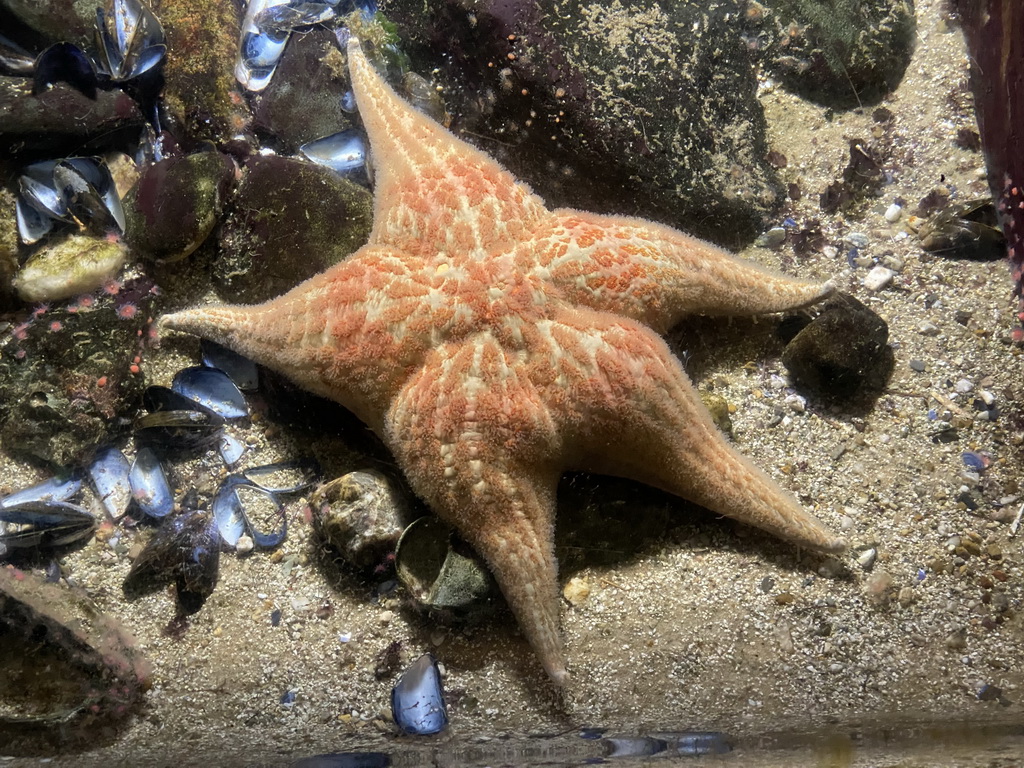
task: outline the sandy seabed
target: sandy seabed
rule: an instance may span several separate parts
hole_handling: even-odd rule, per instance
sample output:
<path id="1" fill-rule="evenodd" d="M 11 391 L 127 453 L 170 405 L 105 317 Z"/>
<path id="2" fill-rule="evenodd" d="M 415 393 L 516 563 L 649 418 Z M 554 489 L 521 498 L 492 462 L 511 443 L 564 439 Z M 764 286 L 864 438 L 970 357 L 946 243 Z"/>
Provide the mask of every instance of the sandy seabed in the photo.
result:
<path id="1" fill-rule="evenodd" d="M 373 598 L 373 585 L 317 566 L 311 529 L 298 518 L 278 556 L 223 557 L 219 587 L 180 639 L 163 632 L 174 613 L 174 595 L 164 591 L 129 604 L 119 588 L 131 563 L 95 540 L 65 561 L 73 580 L 133 632 L 154 669 L 145 713 L 91 751 L 53 756 L 53 765 L 273 765 L 320 752 L 366 749 L 393 753 L 396 764 L 476 765 L 574 762 L 601 749 L 577 736 L 583 725 L 631 735 L 664 731 L 723 730 L 734 740 L 735 752 L 708 760 L 737 765 L 793 764 L 804 759 L 830 765 L 1014 765 L 1021 742 L 1024 565 L 1014 520 L 1022 503 L 1022 360 L 1008 340 L 1013 319 L 1010 278 L 1005 263 L 945 259 L 923 251 L 904 226 L 917 201 L 942 182 L 962 200 L 987 195 L 982 156 L 954 143 L 959 130 L 974 127 L 962 35 L 945 26 L 939 0 L 918 0 L 918 46 L 904 81 L 884 105 L 894 117 L 881 125 L 868 109 L 830 115 L 766 81 L 761 92 L 774 148 L 788 158 L 783 180 L 799 184 L 805 196 L 787 213 L 799 222 L 816 217 L 834 250 L 797 257 L 789 243 L 776 251 L 752 247 L 742 255 L 801 277 L 833 280 L 888 321 L 896 362 L 892 379 L 871 410 L 853 412 L 791 397 L 774 334 L 777 320 L 692 320 L 670 336 L 701 390 L 712 390 L 731 404 L 735 444 L 853 545 L 838 562 L 815 557 L 672 499 L 601 478 L 574 475 L 562 488 L 591 515 L 642 516 L 670 511 L 667 533 L 634 552 L 561 574 L 566 591 L 562 620 L 571 683 L 557 696 L 507 612 L 471 628 L 447 627 L 390 599 Z M 375 677 L 379 656 L 398 640 L 402 666 L 429 649 L 443 665 L 452 726 L 440 737 L 420 741 L 397 737 L 388 717 L 392 677 Z M 821 215 L 817 194 L 842 174 L 853 137 L 885 142 L 893 181 L 857 221 Z M 333 472 L 363 468 L 341 435 L 310 435 L 259 419 L 241 435 L 255 444 L 245 463 L 260 464 L 313 450 Z M 870 267 L 848 265 L 844 240 L 855 232 L 868 239 L 860 254 L 899 268 L 890 285 L 873 292 L 861 284 Z M 192 362 L 194 347 L 183 339 L 166 344 L 145 370 L 154 383 L 167 383 L 174 370 Z M 0 475 L 12 489 L 43 478 L 33 469 L 0 460 Z M 932 410 L 959 421 L 958 440 L 937 443 Z M 961 453 L 985 451 L 993 462 L 978 480 L 966 475 Z M 990 392 L 1001 415 L 985 421 L 971 403 Z M 901 219 L 890 224 L 883 214 L 898 197 L 908 202 Z M 218 464 L 212 457 L 194 471 L 211 476 Z M 34 758 L 3 758 L 0 765 L 36 764 Z M 1001 697 L 978 698 L 985 685 L 999 687 Z"/>

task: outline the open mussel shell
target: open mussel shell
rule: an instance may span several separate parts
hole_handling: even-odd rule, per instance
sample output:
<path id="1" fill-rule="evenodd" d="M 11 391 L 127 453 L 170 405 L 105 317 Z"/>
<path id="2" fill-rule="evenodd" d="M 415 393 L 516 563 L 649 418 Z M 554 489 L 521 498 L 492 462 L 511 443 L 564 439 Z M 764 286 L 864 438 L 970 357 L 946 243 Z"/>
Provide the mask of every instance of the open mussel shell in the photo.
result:
<path id="1" fill-rule="evenodd" d="M 431 735 L 439 733 L 448 726 L 448 718 L 439 669 L 436 661 L 432 654 L 427 653 L 418 658 L 402 675 L 392 690 L 391 699 L 392 715 L 397 726 L 404 733 L 411 735 Z"/>
<path id="2" fill-rule="evenodd" d="M 140 76 L 155 67 L 164 57 L 166 50 L 164 32 L 157 18 L 147 6 L 138 0 L 114 0 L 109 20 L 103 8 L 97 8 L 96 34 L 98 46 L 101 52 L 100 68 L 116 82 L 123 82 Z"/>
<path id="3" fill-rule="evenodd" d="M 250 0 L 242 25 L 238 60 L 235 71 L 236 78 L 243 88 L 252 92 L 262 91 L 269 83 L 280 59 L 290 36 L 290 30 L 282 31 L 264 31 L 257 24 L 257 18 L 271 8 L 287 4 L 289 0 Z"/>
<path id="4" fill-rule="evenodd" d="M 341 175 L 350 177 L 362 183 L 368 183 L 367 163 L 368 159 L 368 151 L 364 135 L 354 128 L 301 145 L 299 152 L 310 161 L 329 168 Z"/>
<path id="5" fill-rule="evenodd" d="M 174 376 L 171 389 L 197 403 L 224 419 L 235 419 L 244 418 L 249 415 L 248 405 L 243 394 L 225 372 L 204 366 L 196 366 L 181 370 Z"/>
<path id="6" fill-rule="evenodd" d="M 54 477 L 33 486 L 12 493 L 0 499 L 0 509 L 17 506 L 33 502 L 55 502 L 66 501 L 72 498 L 80 492 L 82 484 L 81 477 L 77 473 L 64 477 Z"/>
<path id="7" fill-rule="evenodd" d="M 464 615 L 484 609 L 497 594 L 497 587 L 486 565 L 469 547 L 456 538 L 452 528 L 435 517 L 421 517 L 405 529 L 396 549 L 395 562 L 398 578 L 418 603 L 428 608 Z"/>
<path id="8" fill-rule="evenodd" d="M 301 492 L 313 486 L 317 481 L 321 473 L 319 465 L 314 461 L 306 459 L 299 459 L 270 464 L 247 469 L 241 474 L 248 482 L 270 492 L 277 494 L 292 494 Z"/>
<path id="9" fill-rule="evenodd" d="M 285 539 L 287 532 L 287 520 L 285 506 L 279 494 L 253 484 L 240 475 L 232 475 L 225 479 L 214 498 L 212 509 L 216 528 L 223 542 L 232 547 L 236 547 L 242 535 L 248 533 L 256 547 L 267 549 L 278 546 Z"/>
<path id="10" fill-rule="evenodd" d="M 174 498 L 164 468 L 155 452 L 149 447 L 139 448 L 129 473 L 129 482 L 133 505 L 145 515 L 154 518 L 166 517 L 174 508 Z"/>
<path id="11" fill-rule="evenodd" d="M 67 83 L 89 98 L 95 100 L 97 95 L 98 77 L 93 63 L 79 47 L 69 42 L 59 42 L 50 46 L 36 58 L 34 68 L 33 94 L 38 95 L 46 91 L 49 86 L 61 82 Z"/>
<path id="12" fill-rule="evenodd" d="M 189 510 L 174 517 L 158 528 L 135 560 L 123 584 L 126 597 L 133 599 L 160 589 L 168 583 L 176 583 L 179 606 L 185 614 L 195 613 L 212 593 L 218 580 L 221 540 L 209 512 Z"/>
<path id="13" fill-rule="evenodd" d="M 104 446 L 97 451 L 87 469 L 92 486 L 107 512 L 112 518 L 116 518 L 125 512 L 131 499 L 131 490 L 129 480 L 131 465 L 120 450 L 114 446 Z"/>
<path id="14" fill-rule="evenodd" d="M 28 735 L 27 726 L 61 725 L 60 729 L 46 731 L 51 750 L 55 741 L 97 737 L 97 720 L 124 718 L 135 710 L 149 684 L 150 671 L 131 637 L 113 619 L 100 612 L 83 593 L 46 581 L 32 573 L 9 567 L 0 568 L 0 680 L 0 740 L 6 754 Z"/>

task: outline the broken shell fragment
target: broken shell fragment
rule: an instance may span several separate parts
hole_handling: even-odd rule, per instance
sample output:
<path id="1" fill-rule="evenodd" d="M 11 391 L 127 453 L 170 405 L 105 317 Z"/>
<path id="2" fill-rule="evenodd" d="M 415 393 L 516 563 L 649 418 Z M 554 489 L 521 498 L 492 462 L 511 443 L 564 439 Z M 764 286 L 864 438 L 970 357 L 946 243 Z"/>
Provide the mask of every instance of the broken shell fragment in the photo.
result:
<path id="1" fill-rule="evenodd" d="M 441 520 L 433 517 L 422 517 L 415 521 L 404 531 L 398 544 L 395 557 L 397 574 L 403 584 L 420 604 L 431 609 L 450 611 L 460 615 L 486 607 L 488 602 L 497 595 L 497 588 L 491 573 L 481 559 L 468 546 L 455 537 L 453 529 Z"/>

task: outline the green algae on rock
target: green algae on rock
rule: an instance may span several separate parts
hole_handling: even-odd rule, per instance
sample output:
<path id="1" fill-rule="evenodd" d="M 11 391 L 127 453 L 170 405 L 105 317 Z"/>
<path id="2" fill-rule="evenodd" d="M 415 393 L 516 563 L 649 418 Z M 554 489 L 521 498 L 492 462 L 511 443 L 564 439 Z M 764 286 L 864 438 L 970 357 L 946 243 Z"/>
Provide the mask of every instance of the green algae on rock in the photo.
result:
<path id="1" fill-rule="evenodd" d="M 215 265 L 215 279 L 222 297 L 233 302 L 255 303 L 277 296 L 349 255 L 366 242 L 372 225 L 372 197 L 366 189 L 321 166 L 298 160 L 274 156 L 255 156 L 246 161 L 243 177 L 232 201 L 231 210 L 221 229 L 221 254 Z"/>
<path id="2" fill-rule="evenodd" d="M 762 35 L 769 40 L 764 49 L 765 64 L 789 88 L 803 97 L 827 106 L 848 108 L 876 103 L 898 85 L 910 61 L 916 33 L 916 24 L 913 0 L 762 0 L 763 4 L 754 2 L 748 7 L 747 19 L 763 23 Z"/>
<path id="3" fill-rule="evenodd" d="M 164 94 L 166 107 L 190 136 L 224 142 L 244 129 L 250 119 L 234 75 L 234 68 L 238 53 L 239 19 L 234 3 L 200 0 L 161 0 L 154 3 L 153 9 L 164 29 L 169 53 L 165 67 L 166 86 Z"/>
<path id="4" fill-rule="evenodd" d="M 127 254 L 127 247 L 120 241 L 77 235 L 72 235 L 45 246 L 32 255 L 14 278 L 13 285 L 21 299 L 27 302 L 48 302 L 71 297 L 94 290 L 108 280 L 117 276 L 124 264 Z"/>
<path id="5" fill-rule="evenodd" d="M 653 4 L 632 0 L 601 5 L 569 0 L 480 0 L 468 14 L 464 3 L 451 0 L 425 5 L 415 0 L 396 0 L 387 7 L 402 33 L 403 46 L 420 72 L 434 71 L 445 89 L 456 132 L 483 139 L 483 148 L 530 185 L 552 207 L 568 206 L 607 213 L 621 212 L 622 200 L 629 200 L 630 211 L 733 247 L 753 240 L 784 200 L 784 190 L 769 162 L 764 114 L 756 96 L 757 81 L 746 42 L 741 38 L 737 2 L 709 4 L 695 0 Z"/>

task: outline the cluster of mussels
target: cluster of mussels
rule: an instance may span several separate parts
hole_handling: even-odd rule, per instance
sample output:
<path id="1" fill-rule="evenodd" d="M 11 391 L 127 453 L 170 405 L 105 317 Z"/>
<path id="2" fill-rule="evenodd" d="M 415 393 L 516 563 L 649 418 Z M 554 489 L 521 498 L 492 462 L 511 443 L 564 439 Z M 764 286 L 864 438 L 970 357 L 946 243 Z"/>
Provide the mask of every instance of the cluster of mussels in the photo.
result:
<path id="1" fill-rule="evenodd" d="M 176 587 L 180 614 L 197 612 L 216 586 L 221 550 L 232 550 L 245 555 L 255 549 L 271 549 L 283 542 L 287 531 L 287 502 L 316 483 L 319 468 L 311 461 L 292 461 L 255 467 L 226 475 L 206 510 L 201 508 L 193 491 L 177 506 L 169 475 L 169 464 L 217 447 L 227 469 L 238 466 L 246 446 L 224 430 L 227 423 L 248 418 L 250 411 L 242 390 L 256 390 L 259 374 L 253 363 L 209 342 L 203 348 L 203 365 L 185 369 L 175 375 L 171 387 L 151 386 L 144 393 L 145 412 L 134 423 L 134 460 L 129 462 L 120 448 L 111 444 L 100 449 L 87 466 L 64 477 L 56 477 L 0 499 L 0 558 L 21 560 L 52 556 L 89 540 L 100 525 L 100 519 L 89 510 L 73 502 L 82 492 L 87 479 L 111 526 L 124 520 L 157 528 L 144 549 L 136 557 L 123 585 L 127 597 L 137 597 L 173 582 Z M 108 541 L 119 534 L 107 530 Z"/>

